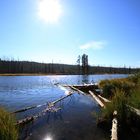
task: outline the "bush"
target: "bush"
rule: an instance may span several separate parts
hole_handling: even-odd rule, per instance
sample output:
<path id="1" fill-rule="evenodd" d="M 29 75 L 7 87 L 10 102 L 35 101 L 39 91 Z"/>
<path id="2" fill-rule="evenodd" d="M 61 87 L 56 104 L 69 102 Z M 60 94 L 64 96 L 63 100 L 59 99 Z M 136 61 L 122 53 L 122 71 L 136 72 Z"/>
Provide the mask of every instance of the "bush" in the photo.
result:
<path id="1" fill-rule="evenodd" d="M 18 138 L 18 133 L 17 129 L 14 124 L 15 124 L 15 121 L 14 116 L 13 116 L 6 111 L 2 108 L 0 108 L 0 140 L 17 140 Z"/>

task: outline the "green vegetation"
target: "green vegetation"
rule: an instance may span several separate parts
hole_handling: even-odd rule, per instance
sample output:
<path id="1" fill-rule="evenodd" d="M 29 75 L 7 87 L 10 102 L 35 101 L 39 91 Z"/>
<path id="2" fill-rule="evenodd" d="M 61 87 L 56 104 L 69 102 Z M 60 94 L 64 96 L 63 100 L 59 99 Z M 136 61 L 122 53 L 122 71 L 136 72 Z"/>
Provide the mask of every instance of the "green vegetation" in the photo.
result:
<path id="1" fill-rule="evenodd" d="M 106 120 L 111 121 L 112 121 L 113 115 L 114 110 L 116 110 L 118 115 L 117 116 L 118 119 L 121 124 L 124 123 L 122 124 L 126 123 L 126 118 L 128 118 L 130 114 L 127 112 L 129 111 L 126 105 L 127 105 L 128 102 L 125 96 L 125 93 L 121 90 L 116 89 L 114 92 L 115 93 L 111 101 L 111 102 L 106 104 L 106 108 L 104 109 L 102 109 L 102 115 Z"/>
<path id="2" fill-rule="evenodd" d="M 127 78 L 121 79 L 104 80 L 99 83 L 100 88 L 102 88 L 103 92 L 103 96 L 111 100 L 111 102 L 110 103 L 106 103 L 106 108 L 104 109 L 102 109 L 102 117 L 106 119 L 104 120 L 110 121 L 108 122 L 112 121 L 113 113 L 115 109 L 118 113 L 117 117 L 119 122 L 121 125 L 125 124 L 133 124 L 133 119 L 134 118 L 135 114 L 130 108 L 129 106 L 131 106 L 135 108 L 140 109 L 140 74 L 136 74 Z M 133 117 L 132 119 L 132 115 Z"/>
<path id="3" fill-rule="evenodd" d="M 139 86 L 135 89 L 134 89 L 132 93 L 128 99 L 129 105 L 130 105 L 138 109 L 140 109 L 140 86 Z"/>
<path id="4" fill-rule="evenodd" d="M 131 80 L 131 78 L 123 78 L 119 79 L 105 80 L 104 80 L 99 83 L 99 87 L 103 90 L 104 96 L 104 97 L 112 99 L 110 98 L 114 98 L 113 97 L 115 93 L 115 90 L 118 89 L 123 91 L 126 96 L 130 95 L 130 94 L 135 87 L 136 87 L 136 83 Z"/>
<path id="5" fill-rule="evenodd" d="M 0 140 L 17 140 L 18 138 L 18 131 L 15 125 L 14 126 L 15 122 L 14 116 L 13 116 L 7 112 L 7 111 L 2 108 L 0 108 Z"/>

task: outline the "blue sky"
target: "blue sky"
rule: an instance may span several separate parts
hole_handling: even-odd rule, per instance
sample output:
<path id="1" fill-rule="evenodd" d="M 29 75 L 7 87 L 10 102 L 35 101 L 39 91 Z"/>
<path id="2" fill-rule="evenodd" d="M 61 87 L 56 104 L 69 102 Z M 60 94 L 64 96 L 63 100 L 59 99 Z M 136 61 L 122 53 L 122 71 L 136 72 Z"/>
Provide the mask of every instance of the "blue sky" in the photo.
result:
<path id="1" fill-rule="evenodd" d="M 39 3 L 43 0 L 0 0 L 0 58 L 13 58 L 21 60 L 25 60 L 43 62 L 49 63 L 50 62 L 62 63 L 75 64 L 77 59 L 78 55 L 85 53 L 89 56 L 89 64 L 92 65 L 115 66 L 122 66 L 140 67 L 140 7 L 140 0 L 53 0 L 58 2 L 61 7 L 61 16 L 57 20 L 57 22 L 51 23 L 52 22 L 47 22 L 39 17 L 38 12 Z"/>

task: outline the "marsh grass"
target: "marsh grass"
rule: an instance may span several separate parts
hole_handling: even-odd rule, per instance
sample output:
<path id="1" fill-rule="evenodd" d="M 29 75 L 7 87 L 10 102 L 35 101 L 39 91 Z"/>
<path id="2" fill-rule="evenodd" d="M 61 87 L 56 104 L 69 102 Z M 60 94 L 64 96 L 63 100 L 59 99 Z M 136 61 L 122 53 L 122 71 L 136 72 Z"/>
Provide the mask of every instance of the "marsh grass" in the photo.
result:
<path id="1" fill-rule="evenodd" d="M 140 86 L 137 87 L 137 88 L 132 91 L 132 93 L 128 99 L 129 103 L 129 105 L 130 105 L 138 109 L 140 109 Z"/>
<path id="2" fill-rule="evenodd" d="M 119 89 L 116 89 L 112 92 L 114 92 L 114 97 L 113 95 L 112 100 L 111 102 L 106 104 L 106 108 L 104 109 L 102 109 L 102 116 L 107 119 L 107 120 L 112 121 L 113 115 L 113 113 L 116 109 L 117 113 L 117 117 L 119 121 L 119 122 L 124 123 L 126 122 L 126 118 L 129 117 L 128 109 L 126 105 L 128 102 L 125 96 L 125 95 L 124 91 L 123 91 Z"/>
<path id="3" fill-rule="evenodd" d="M 139 73 L 133 74 L 133 75 L 128 77 L 127 79 L 132 82 L 136 85 L 139 85 L 140 83 L 140 71 Z"/>
<path id="4" fill-rule="evenodd" d="M 113 98 L 115 93 L 114 91 L 117 89 L 118 89 L 122 90 L 125 94 L 127 97 L 135 87 L 135 83 L 130 80 L 126 78 L 122 79 L 116 79 L 108 80 L 104 80 L 99 83 L 99 86 L 103 91 L 104 98 L 105 97 L 110 99 Z"/>
<path id="5" fill-rule="evenodd" d="M 135 108 L 140 109 L 140 74 L 136 74 L 131 76 L 130 76 L 127 78 L 120 79 L 104 80 L 100 82 L 100 86 L 103 90 L 103 96 L 111 100 L 111 102 L 106 104 L 106 108 L 104 109 L 102 109 L 102 114 L 101 116 L 106 119 L 106 120 L 111 121 L 113 117 L 113 113 L 115 109 L 118 113 L 117 116 L 118 120 L 121 125 L 125 124 L 124 127 L 127 123 L 128 124 L 132 123 L 132 121 L 134 117 L 134 112 L 132 112 L 128 106 L 130 105 L 131 106 Z"/>
<path id="6" fill-rule="evenodd" d="M 15 124 L 15 120 L 14 116 L 13 116 L 6 111 L 5 109 L 1 108 L 0 109 L 0 140 L 17 140 L 18 138 L 18 130 L 14 124 Z"/>

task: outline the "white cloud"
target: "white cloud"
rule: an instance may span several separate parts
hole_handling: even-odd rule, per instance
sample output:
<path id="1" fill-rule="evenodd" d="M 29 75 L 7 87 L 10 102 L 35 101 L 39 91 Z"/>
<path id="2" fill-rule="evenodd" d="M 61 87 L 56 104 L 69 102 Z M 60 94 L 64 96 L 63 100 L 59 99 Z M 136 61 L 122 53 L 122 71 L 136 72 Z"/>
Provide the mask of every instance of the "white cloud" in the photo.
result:
<path id="1" fill-rule="evenodd" d="M 80 49 L 84 50 L 89 49 L 99 50 L 104 48 L 107 43 L 106 41 L 93 41 L 89 42 L 80 46 Z"/>

